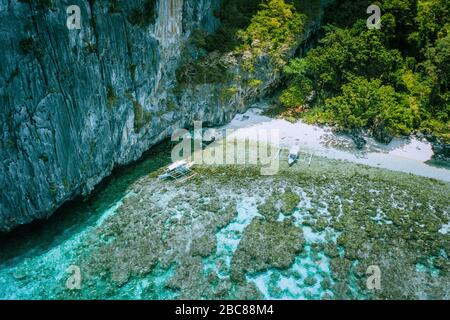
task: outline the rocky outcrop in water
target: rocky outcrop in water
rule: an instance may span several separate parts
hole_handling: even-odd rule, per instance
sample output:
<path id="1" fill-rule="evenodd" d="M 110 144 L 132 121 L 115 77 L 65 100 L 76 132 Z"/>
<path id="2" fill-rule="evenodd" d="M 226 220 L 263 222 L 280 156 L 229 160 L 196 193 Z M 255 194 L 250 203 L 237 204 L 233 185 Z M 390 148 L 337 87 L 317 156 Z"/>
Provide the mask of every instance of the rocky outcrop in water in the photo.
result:
<path id="1" fill-rule="evenodd" d="M 280 73 L 271 69 L 262 58 L 257 70 L 263 80 L 258 87 L 244 86 L 237 80 L 232 84 L 205 84 L 177 90 L 175 71 L 181 62 L 180 50 L 194 30 L 202 29 L 209 33 L 214 32 L 219 24 L 213 13 L 221 0 L 151 0 L 113 1 L 75 0 L 70 3 L 81 8 L 81 30 L 69 30 L 66 25 L 68 3 L 56 0 L 27 1 L 23 0 L 0 0 L 1 51 L 0 56 L 0 123 L 2 127 L 0 157 L 0 231 L 6 231 L 18 225 L 48 217 L 64 202 L 80 195 L 86 195 L 116 167 L 136 160 L 153 145 L 167 137 L 177 128 L 190 126 L 194 120 L 201 120 L 212 125 L 224 123 L 232 118 L 236 112 L 243 111 L 249 102 L 264 95 L 279 84 Z M 311 25 L 305 32 L 305 39 L 317 27 L 317 23 Z"/>

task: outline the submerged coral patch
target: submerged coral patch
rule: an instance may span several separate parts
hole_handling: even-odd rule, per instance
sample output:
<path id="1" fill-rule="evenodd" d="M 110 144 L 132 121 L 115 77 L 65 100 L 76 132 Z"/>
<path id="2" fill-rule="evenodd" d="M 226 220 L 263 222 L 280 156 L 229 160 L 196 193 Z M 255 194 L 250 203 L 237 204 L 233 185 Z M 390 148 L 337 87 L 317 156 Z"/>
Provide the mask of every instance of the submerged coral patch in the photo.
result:
<path id="1" fill-rule="evenodd" d="M 273 267 L 284 269 L 290 266 L 298 253 L 302 251 L 304 241 L 302 233 L 300 229 L 293 225 L 292 221 L 286 220 L 284 222 L 268 221 L 258 218 L 253 220 L 246 229 L 236 252 L 233 257 L 232 266 L 232 278 L 236 281 L 243 281 L 245 273 L 253 273 Z"/>

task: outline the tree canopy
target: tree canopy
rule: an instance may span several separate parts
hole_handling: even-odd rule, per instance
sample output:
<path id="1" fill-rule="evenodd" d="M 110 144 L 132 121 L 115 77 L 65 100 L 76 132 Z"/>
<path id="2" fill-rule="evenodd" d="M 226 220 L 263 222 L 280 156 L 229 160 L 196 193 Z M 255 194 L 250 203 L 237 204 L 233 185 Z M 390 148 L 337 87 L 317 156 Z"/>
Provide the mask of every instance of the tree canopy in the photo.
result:
<path id="1" fill-rule="evenodd" d="M 366 25 L 368 1 L 350 1 L 342 0 L 336 2 L 330 9 L 334 13 L 327 18 L 328 24 L 323 29 L 324 34 L 317 47 L 309 51 L 305 57 L 294 59 L 283 69 L 291 81 L 280 97 L 280 101 L 287 110 L 297 110 L 297 117 L 303 117 L 308 121 L 332 124 L 343 130 L 367 129 L 379 140 L 389 142 L 394 135 L 405 134 L 420 130 L 430 132 L 449 142 L 450 122 L 450 99 L 449 88 L 450 66 L 450 37 L 449 33 L 450 17 L 450 2 L 445 0 L 388 0 L 378 1 L 383 11 L 381 30 L 369 30 Z"/>

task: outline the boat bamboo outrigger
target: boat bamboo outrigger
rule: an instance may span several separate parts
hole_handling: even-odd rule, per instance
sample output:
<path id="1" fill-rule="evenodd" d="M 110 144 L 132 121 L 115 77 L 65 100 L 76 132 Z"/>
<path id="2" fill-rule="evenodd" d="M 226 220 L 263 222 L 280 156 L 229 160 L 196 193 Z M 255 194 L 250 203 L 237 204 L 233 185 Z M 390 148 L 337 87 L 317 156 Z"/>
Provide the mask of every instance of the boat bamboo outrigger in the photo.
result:
<path id="1" fill-rule="evenodd" d="M 312 160 L 313 156 L 313 154 L 311 153 L 307 154 L 309 153 L 305 154 L 304 161 L 306 163 L 309 165 L 311 165 Z"/>
<path id="2" fill-rule="evenodd" d="M 175 162 L 170 165 L 165 169 L 164 173 L 159 176 L 160 180 L 170 179 L 175 180 L 176 183 L 181 183 L 190 179 L 197 175 L 192 169 L 192 166 L 195 164 L 192 162 L 188 162 L 184 160 L 179 161 Z"/>

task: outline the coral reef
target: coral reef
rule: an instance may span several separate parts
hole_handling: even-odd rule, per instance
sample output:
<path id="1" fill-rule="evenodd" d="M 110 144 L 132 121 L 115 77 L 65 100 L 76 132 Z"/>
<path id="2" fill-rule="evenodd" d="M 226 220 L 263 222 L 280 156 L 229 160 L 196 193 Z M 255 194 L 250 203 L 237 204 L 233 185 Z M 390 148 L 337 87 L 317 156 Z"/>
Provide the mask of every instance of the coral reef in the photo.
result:
<path id="1" fill-rule="evenodd" d="M 261 176 L 259 167 L 246 165 L 226 166 L 195 166 L 197 176 L 181 185 L 159 180 L 155 176 L 162 164 L 154 159 L 153 169 L 130 182 L 124 198 L 81 234 L 77 234 L 30 259 L 0 268 L 0 284 L 5 290 L 1 297 L 81 298 L 170 299 L 258 299 L 262 298 L 319 299 L 425 299 L 448 299 L 450 295 L 450 239 L 448 232 L 450 206 L 448 200 L 450 185 L 445 182 L 392 171 L 323 158 L 316 156 L 311 166 L 282 164 L 279 173 L 273 176 Z M 79 265 L 83 279 L 81 290 L 70 290 L 65 287 L 67 277 L 66 268 L 70 265 Z M 377 266 L 381 273 L 381 288 L 373 291 L 367 287 L 369 266 Z M 89 207 L 105 207 L 93 199 Z M 104 192 L 116 192 L 114 182 Z M 164 155 L 156 154 L 153 158 L 163 159 Z"/>

